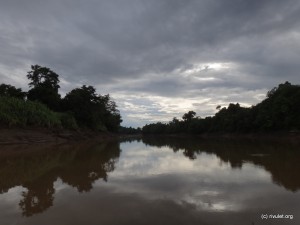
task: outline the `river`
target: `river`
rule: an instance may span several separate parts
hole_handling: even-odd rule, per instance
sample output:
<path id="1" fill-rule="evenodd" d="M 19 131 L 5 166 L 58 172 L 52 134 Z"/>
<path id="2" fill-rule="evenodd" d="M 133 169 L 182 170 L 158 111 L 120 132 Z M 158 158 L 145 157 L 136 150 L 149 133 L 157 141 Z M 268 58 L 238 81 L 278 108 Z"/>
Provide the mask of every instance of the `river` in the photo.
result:
<path id="1" fill-rule="evenodd" d="M 188 224 L 234 225 L 273 224 L 300 224 L 300 145 L 291 141 L 235 140 L 180 138 L 164 138 L 147 137 L 120 141 L 110 141 L 99 143 L 80 142 L 66 145 L 14 145 L 0 146 L 0 224 L 7 225 L 57 225 L 140 224 Z"/>

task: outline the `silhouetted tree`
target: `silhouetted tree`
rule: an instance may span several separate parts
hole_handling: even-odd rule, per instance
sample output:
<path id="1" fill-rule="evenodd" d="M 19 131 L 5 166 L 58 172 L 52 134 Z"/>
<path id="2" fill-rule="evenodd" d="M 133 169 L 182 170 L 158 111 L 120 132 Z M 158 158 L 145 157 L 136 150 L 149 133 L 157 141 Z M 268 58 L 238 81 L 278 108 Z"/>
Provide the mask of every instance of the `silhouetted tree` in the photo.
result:
<path id="1" fill-rule="evenodd" d="M 58 91 L 58 89 L 60 86 L 58 85 L 60 81 L 59 80 L 59 75 L 54 72 L 48 68 L 46 67 L 42 67 L 38 65 L 32 65 L 31 68 L 32 70 L 28 72 L 27 77 L 27 78 L 32 81 L 29 84 L 30 87 L 45 86 L 54 89 Z"/>
<path id="2" fill-rule="evenodd" d="M 136 128 L 130 127 L 126 127 L 120 126 L 119 129 L 119 133 L 122 134 L 141 134 L 142 132 L 140 127 Z"/>
<path id="3" fill-rule="evenodd" d="M 193 117 L 194 118 L 196 114 L 197 113 L 193 111 L 189 111 L 189 112 L 184 114 L 182 118 L 183 118 L 184 121 L 191 121 Z"/>
<path id="4" fill-rule="evenodd" d="M 26 92 L 23 92 L 21 88 L 17 88 L 11 85 L 5 84 L 1 84 L 0 87 L 0 96 L 11 97 L 22 99 L 24 100 L 26 96 Z"/>
<path id="5" fill-rule="evenodd" d="M 122 121 L 120 113 L 115 102 L 111 100 L 111 99 L 108 93 L 107 95 L 101 96 L 100 97 L 104 103 L 105 109 L 104 120 L 104 124 L 109 131 L 113 131 L 115 132 L 119 130 L 120 124 Z"/>
<path id="6" fill-rule="evenodd" d="M 102 130 L 117 131 L 122 120 L 118 110 L 116 104 L 111 100 L 109 95 L 102 96 L 97 94 L 96 89 L 92 86 L 88 86 L 84 85 L 80 88 L 74 89 L 68 93 L 66 95 L 62 102 L 62 105 L 64 110 L 72 112 L 74 116 L 80 125 L 97 130 Z"/>
<path id="7" fill-rule="evenodd" d="M 215 116 L 203 118 L 195 117 L 196 113 L 191 111 L 183 115 L 183 121 L 181 121 L 174 119 L 167 124 L 156 123 L 154 124 L 148 124 L 142 128 L 143 133 L 159 134 L 166 133 L 188 133 L 195 134 L 216 132 L 221 133 L 234 133 L 258 132 L 291 131 L 296 132 L 300 130 L 300 86 L 286 82 L 270 90 L 267 94 L 267 98 L 260 103 L 249 108 L 242 107 L 237 103 L 230 103 L 227 108 L 219 106 L 215 107 L 218 111 Z"/>
<path id="8" fill-rule="evenodd" d="M 48 106 L 50 109 L 55 110 L 59 110 L 59 106 L 61 98 L 58 92 L 59 87 L 59 75 L 54 72 L 48 68 L 46 67 L 42 67 L 38 65 L 32 65 L 31 68 L 32 70 L 28 72 L 27 77 L 30 81 L 29 86 L 33 88 L 28 91 L 27 99 L 34 101 L 38 101 Z"/>

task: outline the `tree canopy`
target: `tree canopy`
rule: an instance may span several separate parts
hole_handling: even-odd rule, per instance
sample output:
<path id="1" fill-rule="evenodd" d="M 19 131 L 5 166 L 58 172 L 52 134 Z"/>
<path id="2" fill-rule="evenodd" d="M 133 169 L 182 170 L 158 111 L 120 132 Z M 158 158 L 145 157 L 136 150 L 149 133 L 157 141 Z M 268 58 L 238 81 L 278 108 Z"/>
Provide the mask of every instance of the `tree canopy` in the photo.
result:
<path id="1" fill-rule="evenodd" d="M 79 122 L 81 126 L 89 127 L 95 129 L 103 129 L 105 128 L 111 131 L 117 131 L 120 124 L 122 120 L 116 105 L 114 101 L 111 100 L 109 95 L 102 96 L 97 94 L 94 87 L 84 85 L 80 88 L 76 88 L 66 94 L 66 95 L 62 102 L 63 109 L 67 111 L 71 111 Z"/>
<path id="2" fill-rule="evenodd" d="M 54 72 L 50 69 L 46 67 L 44 67 L 37 65 L 32 65 L 31 67 L 31 71 L 28 72 L 27 77 L 31 82 L 29 84 L 30 87 L 36 87 L 41 86 L 49 88 L 51 88 L 58 91 L 59 87 L 60 88 L 59 84 L 60 80 L 59 79 L 59 75 Z"/>
<path id="3" fill-rule="evenodd" d="M 184 114 L 182 118 L 184 121 L 188 121 L 189 122 L 190 121 L 195 117 L 196 113 L 197 112 L 192 111 L 188 111 L 190 112 Z"/>
<path id="4" fill-rule="evenodd" d="M 211 133 L 244 133 L 255 132 L 300 131 L 300 86 L 285 82 L 270 90 L 267 94 L 266 98 L 260 103 L 249 108 L 241 107 L 238 102 L 237 104 L 231 103 L 227 107 L 216 106 L 218 111 L 214 116 L 203 118 L 196 117 L 194 110 L 184 114 L 181 121 L 175 118 L 171 121 L 167 123 L 162 123 L 160 122 L 146 125 L 142 128 L 143 134 L 157 134 L 188 133 L 192 134 Z"/>
<path id="5" fill-rule="evenodd" d="M 34 101 L 38 101 L 46 105 L 51 109 L 56 111 L 60 109 L 60 103 L 61 97 L 59 93 L 58 94 L 59 84 L 59 75 L 54 72 L 48 68 L 46 67 L 42 67 L 38 65 L 32 65 L 31 68 L 32 70 L 28 72 L 27 77 L 30 81 L 28 86 L 32 88 L 28 91 L 27 98 L 30 100 Z"/>
<path id="6" fill-rule="evenodd" d="M 23 92 L 21 88 L 17 88 L 11 85 L 5 84 L 1 84 L 0 87 L 0 96 L 8 97 L 12 97 L 21 99 L 25 99 L 26 95 L 26 92 Z"/>
<path id="7" fill-rule="evenodd" d="M 116 104 L 111 98 L 109 94 L 105 95 L 101 95 L 97 94 L 96 89 L 92 86 L 83 85 L 82 87 L 73 89 L 62 99 L 59 93 L 59 75 L 50 69 L 39 65 L 32 65 L 31 70 L 27 74 L 30 89 L 27 93 L 10 85 L 4 84 L 0 84 L 0 97 L 1 95 L 0 103 L 3 107 L 2 112 L 0 106 L 0 123 L 9 124 L 21 124 L 22 126 L 31 125 L 49 124 L 49 121 L 55 120 L 57 126 L 61 126 L 72 129 L 82 128 L 103 131 L 118 131 L 120 124 L 122 120 Z M 15 117 L 10 116 L 7 112 L 11 112 L 21 108 L 20 113 L 16 113 Z M 28 122 L 37 115 L 39 115 L 38 122 Z M 23 102 L 18 101 L 14 98 L 20 98 Z M 24 97 L 27 97 L 26 102 Z"/>

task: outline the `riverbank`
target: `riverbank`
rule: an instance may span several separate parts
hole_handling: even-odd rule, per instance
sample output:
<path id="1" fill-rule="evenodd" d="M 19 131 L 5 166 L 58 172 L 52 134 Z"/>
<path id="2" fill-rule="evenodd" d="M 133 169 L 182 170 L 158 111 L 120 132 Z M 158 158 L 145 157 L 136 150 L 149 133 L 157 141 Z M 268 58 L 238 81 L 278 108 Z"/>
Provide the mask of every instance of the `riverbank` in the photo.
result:
<path id="1" fill-rule="evenodd" d="M 133 135 L 121 134 L 116 134 L 108 132 L 97 132 L 89 130 L 73 130 L 59 129 L 37 128 L 0 128 L 0 145 L 23 144 L 32 144 L 53 143 L 60 144 L 70 142 L 82 141 L 87 140 L 94 141 L 100 141 L 118 139 L 138 139 L 144 137 L 153 137 L 162 138 L 166 137 L 175 138 L 187 138 L 208 139 L 242 139 L 265 140 L 290 140 L 300 142 L 300 133 L 296 132 L 264 133 L 250 133 L 246 134 L 228 133 L 207 133 L 199 135 L 185 134 L 160 134 L 154 135 L 146 134 L 148 135 L 137 134 Z"/>
<path id="2" fill-rule="evenodd" d="M 108 140 L 118 138 L 118 136 L 114 134 L 106 132 L 96 132 L 88 130 L 84 130 L 76 131 L 60 129 L 35 128 L 34 128 L 0 128 L 0 145 L 19 144 L 24 144 L 47 143 L 62 143 L 79 141 L 86 140 Z"/>
<path id="3" fill-rule="evenodd" d="M 300 142 L 300 132 L 273 132 L 271 133 L 214 133 L 192 134 L 183 134 L 185 133 L 177 134 L 152 134 L 143 135 L 143 137 L 161 137 L 180 138 L 197 138 L 201 140 L 202 139 L 238 139 L 236 140 L 241 139 L 262 140 L 290 140 L 298 142 Z"/>

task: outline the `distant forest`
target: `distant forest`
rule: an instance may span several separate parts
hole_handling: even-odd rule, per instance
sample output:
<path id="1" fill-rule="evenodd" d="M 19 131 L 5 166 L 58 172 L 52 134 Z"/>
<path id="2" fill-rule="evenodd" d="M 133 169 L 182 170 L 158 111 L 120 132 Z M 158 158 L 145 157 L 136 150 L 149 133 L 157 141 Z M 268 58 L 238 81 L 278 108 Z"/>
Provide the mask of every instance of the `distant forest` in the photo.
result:
<path id="1" fill-rule="evenodd" d="M 190 111 L 184 114 L 181 120 L 173 117 L 173 120 L 167 123 L 159 122 L 145 125 L 142 129 L 143 134 L 192 134 L 215 133 L 246 133 L 269 132 L 279 132 L 283 131 L 288 132 L 299 132 L 300 128 L 300 86 L 285 82 L 284 84 L 280 84 L 268 92 L 266 98 L 258 104 L 249 108 L 241 107 L 239 103 L 234 104 L 230 103 L 227 108 L 219 106 L 215 109 L 219 111 L 214 116 L 210 116 L 205 118 L 197 117 L 195 111 Z M 137 133 L 140 130 L 136 130 Z"/>
<path id="2" fill-rule="evenodd" d="M 62 98 L 59 92 L 59 75 L 47 67 L 43 67 L 38 65 L 32 65 L 31 70 L 27 74 L 30 88 L 28 92 L 24 92 L 21 88 L 17 88 L 8 84 L 0 84 L 0 127 L 42 127 L 55 128 L 78 129 L 78 128 L 102 131 L 109 131 L 114 132 L 118 131 L 121 121 L 121 117 L 115 102 L 111 100 L 109 94 L 105 95 L 100 95 L 96 93 L 96 89 L 92 86 L 83 85 L 82 87 L 73 89 Z"/>
<path id="3" fill-rule="evenodd" d="M 184 114 L 181 119 L 173 118 L 173 120 L 166 123 L 160 122 L 148 124 L 141 128 L 121 127 L 120 124 L 122 121 L 120 113 L 115 102 L 110 98 L 109 94 L 105 95 L 100 95 L 96 93 L 96 89 L 92 86 L 83 85 L 82 87 L 73 89 L 62 98 L 59 92 L 59 75 L 48 68 L 37 65 L 32 65 L 31 70 L 27 74 L 30 89 L 27 93 L 21 89 L 8 84 L 0 84 L 0 127 L 41 127 L 75 129 L 88 129 L 100 131 L 107 131 L 128 134 L 198 134 L 221 133 L 246 133 L 269 132 L 300 132 L 300 86 L 286 82 L 275 87 L 267 93 L 266 99 L 256 105 L 249 108 L 243 107 L 238 104 L 231 103 L 226 107 L 217 106 L 218 112 L 213 116 L 202 118 L 196 115 L 196 112 L 190 111 Z"/>

